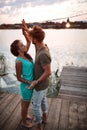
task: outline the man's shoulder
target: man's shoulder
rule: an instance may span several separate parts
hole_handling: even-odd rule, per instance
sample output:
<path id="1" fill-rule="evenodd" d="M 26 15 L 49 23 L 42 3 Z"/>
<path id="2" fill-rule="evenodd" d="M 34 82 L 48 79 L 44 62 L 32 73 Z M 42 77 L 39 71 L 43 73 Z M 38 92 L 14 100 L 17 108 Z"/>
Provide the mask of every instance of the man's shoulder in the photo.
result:
<path id="1" fill-rule="evenodd" d="M 50 52 L 47 50 L 45 49 L 41 51 L 39 56 L 44 57 L 44 56 L 51 57 Z"/>
<path id="2" fill-rule="evenodd" d="M 40 54 L 44 54 L 42 55 L 46 54 L 50 54 L 49 49 L 47 48 L 45 48 L 41 50 Z"/>

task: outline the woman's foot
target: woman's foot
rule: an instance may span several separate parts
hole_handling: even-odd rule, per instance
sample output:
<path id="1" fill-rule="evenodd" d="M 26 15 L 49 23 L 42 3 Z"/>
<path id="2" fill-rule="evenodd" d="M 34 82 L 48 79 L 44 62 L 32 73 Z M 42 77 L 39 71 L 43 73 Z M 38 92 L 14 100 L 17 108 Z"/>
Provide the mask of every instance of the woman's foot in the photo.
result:
<path id="1" fill-rule="evenodd" d="M 24 123 L 22 121 L 21 125 L 28 128 L 32 128 L 34 125 L 31 123 L 26 123 L 28 122 Z"/>
<path id="2" fill-rule="evenodd" d="M 27 119 L 32 120 L 32 117 L 29 115 L 27 115 Z"/>

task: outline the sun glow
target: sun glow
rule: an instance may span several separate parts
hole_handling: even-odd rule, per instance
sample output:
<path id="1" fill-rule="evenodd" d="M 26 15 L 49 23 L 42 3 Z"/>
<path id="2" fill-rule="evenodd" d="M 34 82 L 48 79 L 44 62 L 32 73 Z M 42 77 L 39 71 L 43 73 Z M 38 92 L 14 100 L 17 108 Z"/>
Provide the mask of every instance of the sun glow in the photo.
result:
<path id="1" fill-rule="evenodd" d="M 67 23 L 66 26 L 66 28 L 70 28 L 70 23 Z"/>

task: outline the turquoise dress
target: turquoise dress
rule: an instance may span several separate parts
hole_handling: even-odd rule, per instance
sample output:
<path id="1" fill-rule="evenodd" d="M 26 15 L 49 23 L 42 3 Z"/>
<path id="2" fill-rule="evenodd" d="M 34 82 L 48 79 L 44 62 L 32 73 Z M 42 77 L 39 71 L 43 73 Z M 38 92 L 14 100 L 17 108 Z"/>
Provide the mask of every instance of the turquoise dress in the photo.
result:
<path id="1" fill-rule="evenodd" d="M 22 71 L 21 75 L 24 79 L 29 81 L 33 81 L 34 77 L 34 63 L 30 61 L 23 58 L 18 58 L 20 57 L 16 58 L 16 61 L 20 61 L 22 64 Z M 22 82 L 20 84 L 20 94 L 22 98 L 24 101 L 28 101 L 31 100 L 33 91 L 31 88 L 30 90 L 25 87 L 29 86 L 29 84 L 26 84 Z"/>

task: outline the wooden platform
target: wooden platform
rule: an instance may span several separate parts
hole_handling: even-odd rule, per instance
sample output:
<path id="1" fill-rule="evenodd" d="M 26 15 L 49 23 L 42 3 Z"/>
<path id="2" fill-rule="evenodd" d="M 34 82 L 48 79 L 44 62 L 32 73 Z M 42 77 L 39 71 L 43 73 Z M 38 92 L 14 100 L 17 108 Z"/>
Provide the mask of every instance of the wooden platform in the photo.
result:
<path id="1" fill-rule="evenodd" d="M 49 98 L 47 99 L 48 103 L 48 121 L 47 125 L 43 125 L 44 129 L 45 130 L 87 130 L 87 102 L 80 102 L 73 100 L 69 100 L 58 98 Z M 20 124 L 21 120 L 21 116 L 20 109 L 21 111 L 20 104 L 20 99 L 19 95 L 15 94 L 2 93 L 2 95 L 0 92 L 0 130 L 30 130 L 26 128 L 21 126 Z M 30 105 L 29 112 L 30 113 L 32 113 L 32 109 Z M 35 128 L 31 129 L 33 130 Z"/>
<path id="2" fill-rule="evenodd" d="M 67 66 L 69 67 L 64 67 L 60 76 L 61 88 L 60 87 L 59 97 L 64 98 L 70 98 L 68 99 L 72 98 L 71 99 L 73 98 L 78 99 L 82 101 L 83 99 L 83 101 L 87 101 L 87 68 L 85 67 L 71 67 Z"/>
<path id="3" fill-rule="evenodd" d="M 64 67 L 60 77 L 61 83 L 61 87 L 57 98 L 47 98 L 48 106 L 48 121 L 47 125 L 43 125 L 43 130 L 87 130 L 87 68 L 68 67 Z M 20 96 L 16 94 L 2 93 L 0 93 L 0 130 L 31 130 L 21 126 L 21 113 Z M 30 113 L 32 114 L 32 108 L 30 105 L 29 112 Z M 30 129 L 33 130 L 34 130 L 34 128 Z"/>

